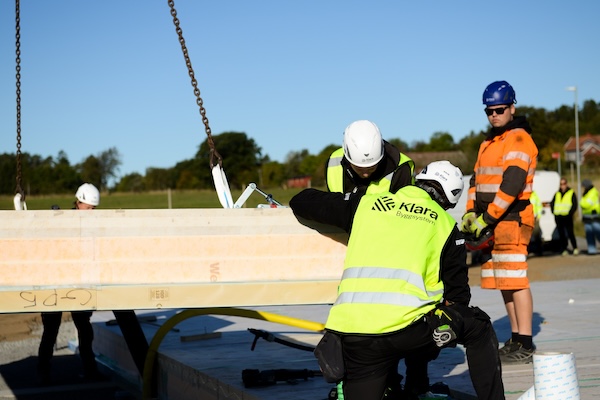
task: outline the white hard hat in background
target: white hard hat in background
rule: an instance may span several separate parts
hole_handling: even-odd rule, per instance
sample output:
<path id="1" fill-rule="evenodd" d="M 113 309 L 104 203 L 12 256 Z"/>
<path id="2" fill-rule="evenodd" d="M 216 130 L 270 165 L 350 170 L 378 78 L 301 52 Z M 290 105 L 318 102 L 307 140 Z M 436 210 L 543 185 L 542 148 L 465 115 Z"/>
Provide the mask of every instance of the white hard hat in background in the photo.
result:
<path id="1" fill-rule="evenodd" d="M 90 183 L 83 183 L 77 190 L 75 196 L 77 200 L 83 203 L 93 206 L 98 206 L 100 202 L 100 193 L 98 189 L 94 185 Z"/>

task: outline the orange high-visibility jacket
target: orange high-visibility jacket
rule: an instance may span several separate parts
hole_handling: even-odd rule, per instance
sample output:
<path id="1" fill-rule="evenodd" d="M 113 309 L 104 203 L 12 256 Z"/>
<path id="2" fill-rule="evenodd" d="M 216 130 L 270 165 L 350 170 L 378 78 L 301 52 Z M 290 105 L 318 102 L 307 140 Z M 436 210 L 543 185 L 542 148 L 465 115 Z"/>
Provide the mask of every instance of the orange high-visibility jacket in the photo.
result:
<path id="1" fill-rule="evenodd" d="M 515 117 L 508 130 L 498 135 L 488 138 L 481 144 L 470 185 L 467 202 L 467 211 L 474 211 L 478 214 L 483 214 L 484 221 L 490 224 L 494 224 L 501 220 L 514 220 L 519 221 L 519 212 L 524 210 L 529 204 L 529 199 L 532 189 L 538 150 L 529 132 L 529 126 L 523 117 Z"/>

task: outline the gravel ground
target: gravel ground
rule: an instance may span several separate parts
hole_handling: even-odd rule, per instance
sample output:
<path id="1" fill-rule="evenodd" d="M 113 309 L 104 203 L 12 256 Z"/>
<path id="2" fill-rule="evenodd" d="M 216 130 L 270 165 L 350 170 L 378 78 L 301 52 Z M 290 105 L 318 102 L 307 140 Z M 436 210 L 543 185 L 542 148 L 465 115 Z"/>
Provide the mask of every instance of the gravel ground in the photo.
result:
<path id="1" fill-rule="evenodd" d="M 37 352 L 42 332 L 42 326 L 39 322 L 36 324 L 32 324 L 29 335 L 25 338 L 21 338 L 21 334 L 17 337 L 6 337 L 0 343 L 0 365 L 4 365 L 33 356 L 37 356 Z M 70 317 L 70 313 L 64 313 L 55 348 L 55 355 L 73 354 L 73 352 L 68 346 L 70 341 L 77 337 L 76 329 Z M 14 324 L 15 320 L 19 320 L 17 323 L 21 323 L 18 317 L 4 314 L 6 315 L 0 315 L 0 325 Z M 40 314 L 31 314 L 32 318 L 36 317 Z"/>

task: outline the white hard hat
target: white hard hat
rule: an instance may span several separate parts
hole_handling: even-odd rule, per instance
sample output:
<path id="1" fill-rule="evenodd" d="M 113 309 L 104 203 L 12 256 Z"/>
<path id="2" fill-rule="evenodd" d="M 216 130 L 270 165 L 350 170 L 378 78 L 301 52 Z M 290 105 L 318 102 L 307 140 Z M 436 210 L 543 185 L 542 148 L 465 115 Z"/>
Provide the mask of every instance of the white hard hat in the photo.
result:
<path id="1" fill-rule="evenodd" d="M 460 169 L 452 164 L 448 161 L 437 161 L 431 163 L 424 168 L 420 173 L 415 176 L 415 180 L 419 187 L 427 186 L 426 190 L 431 194 L 439 196 L 435 200 L 446 209 L 454 207 L 460 198 L 464 186 L 463 175 Z M 426 184 L 433 181 L 438 183 L 444 193 L 438 193 L 439 191 L 435 184 L 431 185 Z"/>
<path id="2" fill-rule="evenodd" d="M 83 203 L 93 206 L 98 206 L 100 202 L 100 193 L 98 189 L 94 185 L 90 183 L 83 183 L 77 190 L 75 196 L 77 200 Z"/>
<path id="3" fill-rule="evenodd" d="M 370 121 L 366 120 L 361 120 L 351 123 L 345 130 L 343 148 L 345 157 L 349 162 L 358 167 L 370 167 L 375 165 L 384 157 L 384 147 L 382 137 L 377 125 Z"/>

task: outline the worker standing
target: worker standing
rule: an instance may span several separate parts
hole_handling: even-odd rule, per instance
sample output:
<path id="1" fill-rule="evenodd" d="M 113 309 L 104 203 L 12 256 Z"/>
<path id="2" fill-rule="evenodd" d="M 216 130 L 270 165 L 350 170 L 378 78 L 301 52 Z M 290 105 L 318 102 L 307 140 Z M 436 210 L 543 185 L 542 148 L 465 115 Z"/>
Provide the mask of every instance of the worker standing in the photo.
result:
<path id="1" fill-rule="evenodd" d="M 368 187 L 368 193 L 387 191 L 395 192 L 402 187 L 413 183 L 414 163 L 409 157 L 402 153 L 394 146 L 383 139 L 379 129 L 375 123 L 367 120 L 359 120 L 350 124 L 344 131 L 343 147 L 333 152 L 328 160 L 326 171 L 326 182 L 328 190 L 332 192 L 348 193 L 357 187 Z"/>
<path id="2" fill-rule="evenodd" d="M 543 256 L 543 250 L 544 244 L 542 232 L 540 224 L 540 220 L 542 216 L 543 212 L 543 204 L 536 191 L 532 191 L 530 197 L 530 203 L 532 204 L 534 216 L 534 226 L 528 252 L 530 253 L 532 252 L 539 256 Z"/>
<path id="3" fill-rule="evenodd" d="M 47 385 L 52 383 L 51 374 L 51 361 L 62 318 L 62 312 L 43 312 L 41 315 L 43 326 L 43 332 L 38 352 L 38 362 L 37 367 L 39 382 L 43 385 Z M 72 311 L 71 315 L 78 334 L 79 348 L 79 352 L 83 365 L 83 372 L 82 379 L 91 381 L 103 378 L 98 371 L 94 353 L 92 348 L 93 334 L 93 329 L 90 320 L 93 311 Z M 78 189 L 75 196 L 74 208 L 78 210 L 93 210 L 100 204 L 100 194 L 97 188 L 91 183 L 84 183 Z"/>
<path id="4" fill-rule="evenodd" d="M 538 151 L 531 135 L 531 129 L 524 116 L 515 116 L 516 93 L 507 81 L 496 81 L 487 86 L 483 94 L 483 102 L 486 114 L 491 127 L 480 147 L 471 180 L 467 200 L 466 212 L 462 219 L 461 230 L 472 233 L 478 238 L 485 229 L 494 229 L 494 242 L 490 259 L 482 264 L 481 271 L 481 287 L 485 289 L 500 289 L 512 330 L 512 336 L 499 351 L 502 363 L 528 363 L 532 361 L 535 350 L 532 337 L 533 301 L 527 271 L 528 246 L 534 225 L 533 208 L 529 200 L 532 189 Z"/>
<path id="5" fill-rule="evenodd" d="M 296 216 L 339 227 L 350 233 L 343 273 L 336 300 L 330 311 L 325 327 L 326 332 L 316 351 L 326 380 L 337 383 L 345 400 L 381 400 L 389 385 L 390 377 L 403 357 L 429 351 L 429 348 L 460 343 L 465 345 L 471 378 L 479 399 L 505 399 L 498 352 L 498 343 L 488 315 L 477 307 L 469 307 L 470 296 L 464 239 L 454 220 L 445 210 L 455 206 L 463 189 L 463 180 L 461 171 L 446 160 L 430 164 L 416 176 L 416 184 L 403 187 L 395 193 L 387 192 L 365 194 L 366 187 L 348 194 L 323 192 L 315 189 L 306 189 L 292 198 L 290 205 Z M 451 328 L 447 341 L 441 341 L 440 329 L 447 322 Z M 332 346 L 334 353 L 327 357 Z"/>
<path id="6" fill-rule="evenodd" d="M 599 192 L 588 178 L 582 181 L 582 186 L 583 192 L 581 200 L 582 219 L 584 224 L 585 231 L 588 250 L 588 255 L 597 255 L 596 240 L 600 241 L 600 205 Z"/>
<path id="7" fill-rule="evenodd" d="M 579 255 L 578 247 L 574 232 L 573 218 L 578 208 L 578 203 L 577 196 L 572 188 L 569 187 L 566 178 L 560 180 L 559 188 L 550 204 L 555 220 L 556 226 L 559 236 L 559 252 L 564 256 L 569 254 L 567 248 L 570 240 L 573 250 L 573 255 Z"/>

